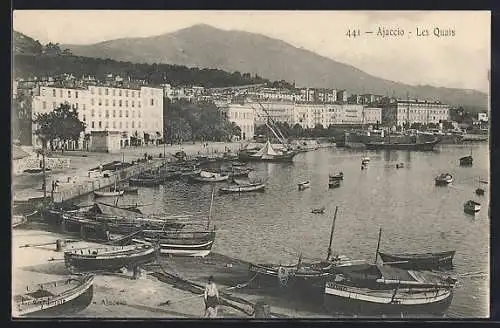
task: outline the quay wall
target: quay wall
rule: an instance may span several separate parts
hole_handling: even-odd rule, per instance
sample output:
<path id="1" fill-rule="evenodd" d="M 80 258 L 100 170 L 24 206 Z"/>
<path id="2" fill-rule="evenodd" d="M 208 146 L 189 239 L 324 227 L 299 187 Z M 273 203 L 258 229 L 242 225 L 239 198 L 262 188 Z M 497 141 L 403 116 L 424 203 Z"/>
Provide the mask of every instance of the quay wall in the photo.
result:
<path id="1" fill-rule="evenodd" d="M 110 171 L 107 177 L 101 176 L 85 179 L 80 178 L 73 180 L 69 177 L 67 182 L 62 182 L 59 189 L 52 193 L 53 201 L 59 203 L 73 199 L 93 192 L 100 189 L 113 186 L 116 180 L 118 182 L 124 181 L 130 178 L 138 175 L 142 172 L 152 169 L 158 168 L 164 164 L 164 160 L 155 160 L 148 163 L 141 163 L 123 169 L 115 173 Z"/>

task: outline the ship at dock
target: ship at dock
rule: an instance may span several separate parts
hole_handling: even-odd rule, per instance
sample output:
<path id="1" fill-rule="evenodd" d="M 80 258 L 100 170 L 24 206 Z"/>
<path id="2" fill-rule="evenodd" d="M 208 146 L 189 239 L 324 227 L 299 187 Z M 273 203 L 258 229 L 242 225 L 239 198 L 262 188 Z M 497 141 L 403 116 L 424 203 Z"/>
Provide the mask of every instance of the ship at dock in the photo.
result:
<path id="1" fill-rule="evenodd" d="M 382 141 L 374 141 L 364 142 L 366 149 L 371 150 L 403 150 L 426 151 L 430 151 L 434 150 L 434 146 L 440 142 L 439 138 L 432 135 L 418 133 L 414 134 L 400 133 L 402 134 L 389 134 L 384 137 Z"/>

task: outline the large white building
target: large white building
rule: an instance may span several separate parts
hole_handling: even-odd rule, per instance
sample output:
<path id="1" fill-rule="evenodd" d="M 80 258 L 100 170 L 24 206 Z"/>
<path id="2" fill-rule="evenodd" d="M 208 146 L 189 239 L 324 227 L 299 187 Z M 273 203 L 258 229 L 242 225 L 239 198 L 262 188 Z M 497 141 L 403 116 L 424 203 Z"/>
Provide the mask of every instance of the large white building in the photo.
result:
<path id="1" fill-rule="evenodd" d="M 91 86 L 77 89 L 48 86 L 41 86 L 34 92 L 32 111 L 34 118 L 37 113 L 47 113 L 65 103 L 69 104 L 77 110 L 79 119 L 86 124 L 85 134 L 90 134 L 91 131 L 120 131 L 122 136 L 120 143 L 122 147 L 131 144 L 131 138 L 136 138 L 142 142 L 160 139 L 163 135 L 163 90 L 159 88 L 147 87 L 143 86 L 135 89 L 104 86 Z M 35 146 L 41 146 L 40 140 L 34 136 L 33 141 Z M 83 147 L 83 133 L 79 143 L 79 147 Z"/>
<path id="2" fill-rule="evenodd" d="M 234 123 L 241 128 L 241 134 L 240 136 L 241 140 L 252 140 L 254 136 L 255 118 L 255 108 L 252 103 L 240 104 L 235 103 L 231 103 L 219 108 L 222 114 L 226 116 L 229 121 Z"/>
<path id="3" fill-rule="evenodd" d="M 398 100 L 384 108 L 382 112 L 382 122 L 384 125 L 401 126 L 405 123 L 418 123 L 427 124 L 432 123 L 437 124 L 443 121 L 449 120 L 449 114 L 450 106 L 439 102 L 434 102 L 415 100 Z"/>

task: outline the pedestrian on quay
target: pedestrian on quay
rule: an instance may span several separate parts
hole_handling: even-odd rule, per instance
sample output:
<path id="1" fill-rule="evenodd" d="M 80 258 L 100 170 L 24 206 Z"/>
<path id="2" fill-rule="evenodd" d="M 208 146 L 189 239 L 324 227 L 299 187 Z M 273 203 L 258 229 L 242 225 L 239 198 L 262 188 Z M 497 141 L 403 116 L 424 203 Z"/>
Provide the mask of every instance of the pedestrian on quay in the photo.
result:
<path id="1" fill-rule="evenodd" d="M 208 278 L 208 282 L 205 288 L 204 296 L 205 306 L 205 317 L 212 318 L 217 317 L 217 313 L 219 301 L 219 294 L 216 286 L 213 280 L 213 276 L 212 275 Z"/>

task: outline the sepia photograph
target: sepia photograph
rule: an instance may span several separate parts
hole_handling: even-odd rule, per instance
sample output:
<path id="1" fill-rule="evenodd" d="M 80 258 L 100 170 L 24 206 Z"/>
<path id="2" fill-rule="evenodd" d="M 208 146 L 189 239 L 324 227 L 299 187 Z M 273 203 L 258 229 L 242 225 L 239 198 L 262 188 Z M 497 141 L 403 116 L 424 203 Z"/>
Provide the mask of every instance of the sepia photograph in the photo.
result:
<path id="1" fill-rule="evenodd" d="M 490 317 L 490 115 L 491 11 L 388 11 L 14 10 L 12 15 L 11 180 L 11 318 L 98 319 L 332 319 L 473 319 Z"/>

